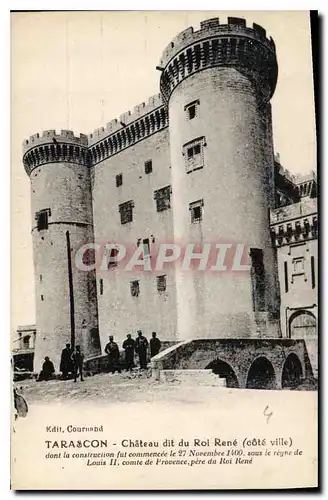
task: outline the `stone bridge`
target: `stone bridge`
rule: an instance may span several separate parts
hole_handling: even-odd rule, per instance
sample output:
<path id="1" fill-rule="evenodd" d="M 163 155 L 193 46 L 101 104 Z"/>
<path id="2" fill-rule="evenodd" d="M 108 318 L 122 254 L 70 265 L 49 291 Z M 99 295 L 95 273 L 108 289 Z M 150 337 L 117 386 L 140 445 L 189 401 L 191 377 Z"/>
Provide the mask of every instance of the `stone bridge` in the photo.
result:
<path id="1" fill-rule="evenodd" d="M 304 339 L 227 339 L 200 339 L 181 342 L 163 351 L 152 359 L 152 367 L 154 375 L 158 377 L 160 370 L 185 369 L 192 369 L 199 370 L 210 369 L 219 376 L 226 379 L 226 387 L 241 388 L 278 389 L 296 387 L 302 380 L 314 378 Z"/>

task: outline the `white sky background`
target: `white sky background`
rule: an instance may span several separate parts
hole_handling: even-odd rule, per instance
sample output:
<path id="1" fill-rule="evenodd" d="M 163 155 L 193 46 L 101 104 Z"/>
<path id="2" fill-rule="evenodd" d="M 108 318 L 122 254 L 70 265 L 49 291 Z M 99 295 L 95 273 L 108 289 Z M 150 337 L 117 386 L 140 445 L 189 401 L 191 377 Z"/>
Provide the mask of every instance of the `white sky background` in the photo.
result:
<path id="1" fill-rule="evenodd" d="M 308 12 L 287 11 L 175 12 L 95 12 L 11 13 L 12 84 L 11 111 L 12 213 L 12 327 L 35 322 L 34 289 L 29 180 L 22 165 L 22 142 L 32 134 L 48 129 L 72 129 L 77 134 L 91 132 L 159 91 L 159 73 L 156 69 L 162 52 L 174 36 L 189 26 L 198 29 L 200 21 L 212 17 L 220 17 L 222 24 L 228 15 L 246 18 L 248 26 L 255 22 L 263 26 L 276 43 L 279 72 L 278 84 L 272 102 L 275 151 L 280 153 L 282 164 L 293 173 L 305 173 L 316 168 L 315 126 L 310 28 Z"/>

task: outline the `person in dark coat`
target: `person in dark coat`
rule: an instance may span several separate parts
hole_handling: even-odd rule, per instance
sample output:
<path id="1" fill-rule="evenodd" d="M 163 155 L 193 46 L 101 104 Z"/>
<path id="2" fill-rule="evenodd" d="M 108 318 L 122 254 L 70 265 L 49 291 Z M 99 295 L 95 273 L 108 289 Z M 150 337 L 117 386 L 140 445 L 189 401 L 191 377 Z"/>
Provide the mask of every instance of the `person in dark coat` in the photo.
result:
<path id="1" fill-rule="evenodd" d="M 113 374 L 117 371 L 121 374 L 120 359 L 119 348 L 116 342 L 114 342 L 114 338 L 111 334 L 111 336 L 109 336 L 109 342 L 106 346 L 105 348 L 105 352 L 108 356 L 108 371 L 109 371 Z"/>
<path id="2" fill-rule="evenodd" d="M 52 379 L 55 373 L 54 365 L 53 364 L 50 360 L 48 356 L 44 357 L 45 360 L 42 366 L 42 369 L 39 375 L 38 380 L 39 381 L 47 381 Z"/>
<path id="3" fill-rule="evenodd" d="M 62 351 L 61 355 L 60 370 L 62 373 L 63 379 L 67 379 L 69 373 L 73 373 L 73 369 L 72 354 L 73 352 L 71 348 L 70 344 L 66 344 L 66 346 Z"/>
<path id="4" fill-rule="evenodd" d="M 78 377 L 79 375 L 82 382 L 83 380 L 84 382 L 83 375 L 83 367 L 84 355 L 79 345 L 76 345 L 75 351 L 72 352 L 71 358 L 73 365 L 74 382 L 76 382 Z"/>
<path id="5" fill-rule="evenodd" d="M 127 371 L 132 370 L 133 367 L 134 369 L 134 361 L 135 345 L 135 341 L 131 338 L 131 334 L 128 334 L 126 340 L 124 341 L 122 346 L 125 352 L 125 361 L 126 369 Z"/>
<path id="6" fill-rule="evenodd" d="M 140 369 L 147 369 L 147 356 L 148 342 L 147 338 L 142 335 L 142 331 L 138 330 L 138 336 L 136 340 L 136 344 L 135 351 L 138 353 L 139 357 Z"/>
<path id="7" fill-rule="evenodd" d="M 157 338 L 156 333 L 157 332 L 152 332 L 152 337 L 150 341 L 150 349 L 151 357 L 152 357 L 156 356 L 159 352 L 161 348 L 161 341 Z"/>

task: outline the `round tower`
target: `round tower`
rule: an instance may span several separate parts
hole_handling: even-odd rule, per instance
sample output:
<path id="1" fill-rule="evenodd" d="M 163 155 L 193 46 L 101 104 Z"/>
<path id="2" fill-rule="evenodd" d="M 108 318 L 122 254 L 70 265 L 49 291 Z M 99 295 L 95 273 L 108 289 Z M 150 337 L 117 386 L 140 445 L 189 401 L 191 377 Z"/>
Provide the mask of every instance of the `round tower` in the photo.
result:
<path id="1" fill-rule="evenodd" d="M 31 183 L 32 231 L 35 273 L 36 307 L 36 342 L 34 358 L 34 371 L 39 372 L 45 356 L 49 356 L 55 367 L 55 371 L 59 370 L 61 351 L 67 342 L 74 346 L 80 343 L 86 358 L 100 353 L 97 310 L 96 282 L 94 272 L 88 272 L 76 264 L 75 254 L 84 244 L 94 242 L 91 188 L 87 149 L 87 137 L 82 135 L 78 138 L 70 131 L 62 131 L 58 136 L 54 130 L 44 131 L 41 138 L 37 133 L 24 143 L 23 162 Z"/>
<path id="2" fill-rule="evenodd" d="M 269 209 L 273 204 L 273 183 L 274 161 L 270 101 L 276 85 L 278 69 L 274 41 L 266 38 L 266 31 L 258 25 L 248 28 L 244 19 L 230 17 L 227 24 L 220 25 L 218 18 L 202 22 L 199 31 L 188 28 L 174 39 L 163 53 L 159 68 L 162 72 L 160 84 L 162 95 L 168 107 L 169 119 L 175 241 L 181 244 L 225 243 L 233 245 L 226 253 L 235 262 L 241 245 L 245 245 L 250 269 L 238 272 L 231 267 L 222 273 L 177 270 L 178 334 L 181 339 L 198 338 L 240 337 L 278 335 L 274 327 L 276 311 L 276 269 L 269 228 Z"/>

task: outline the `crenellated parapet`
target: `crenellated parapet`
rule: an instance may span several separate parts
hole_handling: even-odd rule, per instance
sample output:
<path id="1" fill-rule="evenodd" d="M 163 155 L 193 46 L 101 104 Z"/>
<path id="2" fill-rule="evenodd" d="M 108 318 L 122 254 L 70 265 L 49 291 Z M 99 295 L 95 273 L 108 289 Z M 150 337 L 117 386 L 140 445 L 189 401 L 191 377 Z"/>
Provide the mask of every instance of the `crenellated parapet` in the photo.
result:
<path id="1" fill-rule="evenodd" d="M 160 86 L 164 101 L 167 103 L 173 90 L 186 78 L 202 70 L 214 67 L 234 67 L 248 78 L 255 86 L 260 99 L 265 102 L 269 101 L 274 92 L 277 80 L 278 70 L 274 40 L 266 38 L 266 30 L 260 26 L 254 23 L 251 28 L 247 27 L 244 19 L 228 17 L 228 23 L 221 25 L 218 18 L 203 21 L 200 25 L 200 30 L 196 31 L 191 27 L 179 34 L 168 46 L 163 53 L 158 69 L 162 71 Z"/>
<path id="2" fill-rule="evenodd" d="M 294 204 L 272 210 L 270 215 L 271 235 L 274 246 L 277 247 L 314 239 L 318 237 L 318 224 L 317 203 L 317 199 L 308 199 Z"/>
<path id="3" fill-rule="evenodd" d="M 98 128 L 92 133 L 88 135 L 88 141 L 90 146 L 96 143 L 110 135 L 123 129 L 125 126 L 142 119 L 144 116 L 156 111 L 157 109 L 162 107 L 163 105 L 161 94 L 156 94 L 148 98 L 147 102 L 143 102 L 135 106 L 132 111 L 128 111 L 120 115 L 119 118 L 114 119 L 108 122 L 105 127 Z"/>
<path id="4" fill-rule="evenodd" d="M 119 120 L 113 120 L 107 124 L 106 128 L 99 129 L 89 136 L 89 152 L 91 165 L 94 165 L 110 157 L 158 132 L 168 126 L 168 114 L 166 108 L 162 103 L 160 95 L 150 98 L 147 104 L 143 103 L 135 107 L 133 113 L 127 112 L 120 116 Z"/>
<path id="5" fill-rule="evenodd" d="M 28 176 L 37 167 L 44 164 L 61 162 L 78 163 L 84 165 L 88 165 L 89 161 L 88 148 L 88 139 L 86 135 L 82 134 L 78 137 L 74 136 L 73 132 L 69 130 L 62 130 L 58 135 L 55 130 L 47 130 L 41 134 L 35 134 L 23 142 L 23 163 Z"/>
<path id="6" fill-rule="evenodd" d="M 317 180 L 316 175 L 314 171 L 313 171 L 308 174 L 296 174 L 295 177 L 295 183 L 299 191 L 299 194 L 301 198 L 306 197 L 308 196 L 313 198 L 317 196 Z"/>
<path id="7" fill-rule="evenodd" d="M 160 131 L 168 126 L 168 113 L 162 102 L 161 95 L 158 94 L 149 98 L 148 102 L 137 105 L 132 112 L 128 111 L 118 118 L 111 121 L 104 127 L 98 129 L 88 136 L 81 133 L 80 137 L 75 137 L 73 132 L 64 130 L 58 135 L 55 130 L 44 131 L 41 135 L 36 133 L 23 143 L 23 163 L 29 176 L 33 169 L 43 164 L 59 162 L 71 162 L 91 166 L 96 164 L 110 157 Z"/>

